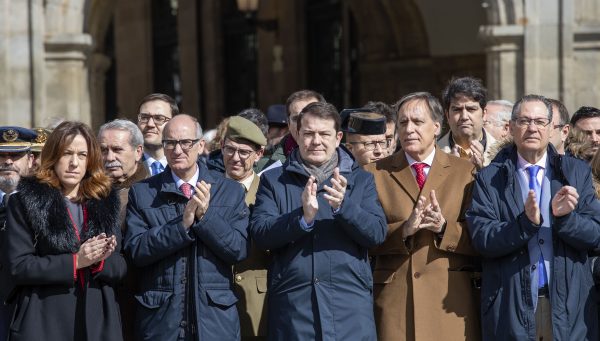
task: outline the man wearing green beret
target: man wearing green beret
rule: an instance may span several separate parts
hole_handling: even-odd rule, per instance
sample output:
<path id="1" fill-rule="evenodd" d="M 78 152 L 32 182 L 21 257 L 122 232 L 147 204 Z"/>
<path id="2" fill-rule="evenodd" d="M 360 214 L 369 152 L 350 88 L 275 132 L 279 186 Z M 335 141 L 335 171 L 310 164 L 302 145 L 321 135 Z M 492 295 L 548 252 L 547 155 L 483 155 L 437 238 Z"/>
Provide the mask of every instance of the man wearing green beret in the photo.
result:
<path id="1" fill-rule="evenodd" d="M 252 211 L 260 178 L 254 171 L 253 166 L 263 155 L 267 140 L 258 126 L 251 121 L 239 116 L 232 116 L 229 121 L 221 147 L 226 177 L 236 180 L 243 186 L 246 192 L 245 201 Z M 266 325 L 267 321 L 266 308 L 264 304 L 267 284 L 268 254 L 252 245 L 247 259 L 234 266 L 234 277 L 235 289 L 239 297 L 238 306 L 240 321 L 242 340 L 261 340 L 266 339 Z"/>

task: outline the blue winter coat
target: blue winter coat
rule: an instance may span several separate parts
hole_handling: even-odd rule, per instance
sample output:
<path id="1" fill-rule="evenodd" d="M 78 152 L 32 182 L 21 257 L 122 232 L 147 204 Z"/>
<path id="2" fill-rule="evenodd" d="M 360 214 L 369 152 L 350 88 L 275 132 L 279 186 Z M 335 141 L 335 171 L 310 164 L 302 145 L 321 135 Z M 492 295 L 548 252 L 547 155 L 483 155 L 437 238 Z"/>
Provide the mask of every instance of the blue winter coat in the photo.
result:
<path id="1" fill-rule="evenodd" d="M 204 181 L 211 184 L 209 208 L 203 218 L 192 225 L 188 231 L 182 226 L 182 214 L 187 200 L 176 186 L 169 167 L 164 172 L 133 185 L 130 190 L 127 211 L 127 231 L 124 246 L 134 265 L 140 267 L 139 290 L 135 297 L 138 302 L 136 328 L 136 339 L 168 341 L 177 339 L 180 334 L 186 335 L 186 339 L 205 340 L 235 340 L 240 338 L 239 318 L 235 303 L 237 299 L 232 289 L 232 265 L 246 258 L 249 245 L 247 236 L 248 210 L 244 201 L 244 191 L 238 183 L 208 170 L 204 164 L 198 163 L 200 168 L 198 181 Z M 193 337 L 188 333 L 190 322 L 197 328 Z"/>
<path id="2" fill-rule="evenodd" d="M 524 205 L 516 171 L 517 163 L 517 153 L 515 145 L 504 148 L 490 165 L 477 174 L 473 194 L 472 206 L 466 214 L 474 248 L 483 255 L 482 304 L 482 328 L 484 340 L 534 340 L 536 333 L 534 304 L 531 295 L 530 261 L 528 253 L 528 241 L 535 236 L 539 228 L 528 220 L 524 212 Z M 600 245 L 600 204 L 595 196 L 589 166 L 582 161 L 566 156 L 559 156 L 552 147 L 548 147 L 548 160 L 552 175 L 551 186 L 552 198 L 563 185 L 574 186 L 579 194 L 578 204 L 574 211 L 564 217 L 552 217 L 554 259 L 552 263 L 550 291 L 554 340 L 598 340 L 595 296 L 588 255 L 588 251 Z"/>
<path id="3" fill-rule="evenodd" d="M 301 196 L 309 176 L 302 166 L 296 149 L 283 166 L 266 172 L 262 176 L 251 220 L 251 234 L 259 248 L 271 250 L 273 259 L 268 276 L 268 334 L 270 340 L 377 340 L 373 314 L 372 277 L 366 250 L 384 242 L 387 228 L 384 213 L 378 201 L 373 176 L 360 168 L 348 151 L 341 147 L 338 150 L 340 174 L 347 178 L 348 183 L 344 201 L 339 211 L 334 213 L 324 196 L 323 184 L 331 185 L 330 179 L 318 185 L 318 195 L 319 209 L 312 227 L 306 230 L 299 224 L 303 214 Z"/>

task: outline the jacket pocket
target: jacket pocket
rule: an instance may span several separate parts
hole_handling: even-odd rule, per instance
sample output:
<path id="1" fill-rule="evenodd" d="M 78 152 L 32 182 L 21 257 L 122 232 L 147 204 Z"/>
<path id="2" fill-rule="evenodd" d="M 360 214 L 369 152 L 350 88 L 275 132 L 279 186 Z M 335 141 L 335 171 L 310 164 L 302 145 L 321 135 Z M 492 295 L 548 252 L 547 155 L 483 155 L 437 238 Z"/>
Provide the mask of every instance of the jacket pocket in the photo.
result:
<path id="1" fill-rule="evenodd" d="M 206 291 L 209 299 L 212 304 L 213 305 L 225 308 L 229 307 L 235 304 L 238 300 L 232 290 L 226 289 L 221 290 L 219 289 L 207 289 Z"/>
<path id="2" fill-rule="evenodd" d="M 162 291 L 147 291 L 140 295 L 135 295 L 135 299 L 144 307 L 148 309 L 156 309 L 163 305 L 164 303 L 168 301 L 173 294 L 172 292 Z"/>
<path id="3" fill-rule="evenodd" d="M 265 277 L 256 277 L 256 284 L 258 293 L 266 293 L 267 291 L 267 278 Z"/>
<path id="4" fill-rule="evenodd" d="M 395 271 L 391 270 L 375 270 L 373 273 L 373 280 L 374 284 L 388 284 L 392 282 L 394 280 L 395 276 Z"/>

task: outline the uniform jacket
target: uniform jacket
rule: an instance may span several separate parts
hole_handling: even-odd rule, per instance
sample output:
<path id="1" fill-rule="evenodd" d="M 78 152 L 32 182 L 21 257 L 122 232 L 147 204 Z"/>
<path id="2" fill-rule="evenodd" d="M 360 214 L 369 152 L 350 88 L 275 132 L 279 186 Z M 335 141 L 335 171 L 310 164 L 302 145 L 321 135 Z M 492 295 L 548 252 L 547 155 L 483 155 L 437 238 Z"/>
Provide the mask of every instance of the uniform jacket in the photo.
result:
<path id="1" fill-rule="evenodd" d="M 113 288 L 125 276 L 126 264 L 120 252 L 119 201 L 114 191 L 104 200 L 88 200 L 83 203 L 88 213 L 87 226 L 82 229 L 80 240 L 71 221 L 61 192 L 32 178 L 21 178 L 17 191 L 9 200 L 8 225 L 1 252 L 10 273 L 10 279 L 17 288 L 14 297 L 15 309 L 10 328 L 9 340 L 122 340 L 119 309 Z M 79 249 L 80 243 L 101 233 L 117 236 L 118 248 L 94 272 L 89 268 L 78 272 L 75 280 L 74 255 Z"/>
<path id="2" fill-rule="evenodd" d="M 331 186 L 330 179 L 318 185 L 319 209 L 312 227 L 305 230 L 300 223 L 302 212 L 301 195 L 309 176 L 302 166 L 298 151 L 294 151 L 283 166 L 265 172 L 262 176 L 251 221 L 251 233 L 258 247 L 270 250 L 273 257 L 268 276 L 268 332 L 270 340 L 376 340 L 372 304 L 372 276 L 368 261 L 368 249 L 383 242 L 386 228 L 384 214 L 378 201 L 372 175 L 361 169 L 344 147 L 338 148 L 340 174 L 347 178 L 348 184 L 341 208 L 335 214 L 323 195 L 325 184 Z"/>
<path id="3" fill-rule="evenodd" d="M 472 163 L 445 153 L 436 147 L 434 158 L 422 192 L 419 188 L 403 151 L 366 166 L 366 170 L 373 174 L 379 196 L 388 224 L 388 235 L 386 241 L 371 252 L 375 259 L 374 273 L 375 285 L 375 315 L 380 340 L 480 340 L 478 299 L 479 291 L 474 288 L 473 282 L 474 270 L 478 268 L 479 260 L 471 246 L 464 216 L 466 209 L 470 202 L 474 168 Z M 434 190 L 447 224 L 442 238 L 428 230 L 422 230 L 403 241 L 402 228 L 408 219 L 420 195 L 429 199 L 430 190 Z"/>
<path id="4" fill-rule="evenodd" d="M 237 300 L 232 289 L 232 265 L 244 259 L 248 251 L 247 227 L 248 223 L 248 210 L 244 202 L 244 192 L 239 184 L 207 169 L 204 164 L 198 163 L 199 179 L 211 184 L 211 195 L 209 207 L 203 218 L 195 222 L 187 231 L 182 225 L 182 213 L 188 200 L 176 186 L 169 167 L 162 173 L 137 183 L 130 188 L 127 212 L 127 230 L 125 242 L 125 250 L 135 266 L 140 268 L 139 287 L 135 297 L 137 301 L 136 322 L 137 340 L 175 341 L 180 334 L 188 340 L 237 340 L 240 336 L 238 313 L 235 305 Z"/>
<path id="5" fill-rule="evenodd" d="M 523 198 L 517 176 L 517 151 L 513 144 L 502 150 L 490 165 L 477 174 L 473 194 L 472 206 L 466 214 L 474 246 L 483 256 L 482 301 L 482 326 L 484 340 L 534 340 L 536 333 L 534 304 L 531 295 L 530 261 L 528 253 L 528 241 L 536 236 L 539 226 L 533 225 L 525 215 Z M 590 169 L 583 161 L 556 154 L 553 148 L 548 147 L 548 166 L 552 171 L 551 187 L 552 197 L 564 184 L 575 187 L 579 195 L 578 204 L 574 211 L 564 217 L 552 217 L 554 259 L 551 263 L 550 301 L 552 306 L 553 340 L 598 340 L 596 302 L 587 251 L 599 246 L 600 240 L 600 205 L 594 194 Z"/>
<path id="6" fill-rule="evenodd" d="M 234 289 L 239 300 L 237 304 L 240 319 L 241 333 L 242 337 L 266 336 L 267 332 L 267 317 L 265 301 L 267 289 L 267 268 L 269 261 L 269 257 L 267 252 L 259 249 L 252 241 L 250 250 L 247 258 L 238 264 L 234 265 Z M 260 181 L 260 177 L 255 173 L 253 180 L 250 187 L 246 193 L 245 201 L 252 211 Z M 220 171 L 224 177 L 225 170 L 221 152 L 214 151 L 210 155 L 208 162 L 208 168 Z"/>
<path id="7" fill-rule="evenodd" d="M 486 142 L 484 150 L 484 161 L 483 166 L 487 166 L 493 159 L 494 155 L 492 154 L 494 150 L 493 146 L 499 142 L 489 133 L 482 128 L 485 135 Z M 437 143 L 441 150 L 448 154 L 452 152 L 450 145 L 450 132 L 440 138 Z"/>

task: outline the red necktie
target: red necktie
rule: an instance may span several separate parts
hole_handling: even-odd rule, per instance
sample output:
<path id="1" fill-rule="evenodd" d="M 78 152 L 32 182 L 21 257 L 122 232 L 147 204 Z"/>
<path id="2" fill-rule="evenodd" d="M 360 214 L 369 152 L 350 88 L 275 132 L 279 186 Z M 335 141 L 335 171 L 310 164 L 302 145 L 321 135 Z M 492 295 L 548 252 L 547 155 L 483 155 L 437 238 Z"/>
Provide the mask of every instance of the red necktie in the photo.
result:
<path id="1" fill-rule="evenodd" d="M 180 189 L 185 197 L 189 199 L 191 198 L 192 194 L 192 186 L 188 183 L 183 183 L 180 187 Z"/>
<path id="2" fill-rule="evenodd" d="M 415 163 L 411 165 L 414 169 L 416 173 L 416 181 L 419 187 L 419 189 L 422 189 L 426 181 L 426 177 L 424 172 L 424 168 L 428 165 L 424 163 Z"/>

